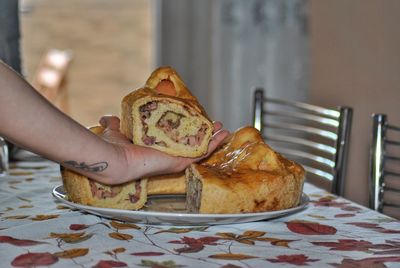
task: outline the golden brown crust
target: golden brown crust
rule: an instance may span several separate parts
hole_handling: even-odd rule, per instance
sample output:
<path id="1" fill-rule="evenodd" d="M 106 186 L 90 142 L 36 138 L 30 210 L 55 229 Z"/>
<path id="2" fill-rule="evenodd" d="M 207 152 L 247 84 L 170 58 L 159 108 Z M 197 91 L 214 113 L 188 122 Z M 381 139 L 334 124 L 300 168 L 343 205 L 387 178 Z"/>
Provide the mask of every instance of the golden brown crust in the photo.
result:
<path id="1" fill-rule="evenodd" d="M 136 144 L 154 148 L 172 155 L 188 157 L 198 157 L 206 153 L 212 136 L 213 128 L 213 124 L 206 113 L 204 109 L 190 92 L 176 72 L 176 71 L 169 67 L 161 67 L 154 71 L 146 82 L 146 86 L 132 92 L 124 97 L 121 104 L 121 132 Z M 164 129 L 158 125 L 167 113 L 171 114 L 179 118 L 179 124 L 171 129 L 169 125 Z M 143 107 L 152 103 L 157 107 L 147 112 L 149 117 L 143 118 Z M 160 90 L 159 85 L 167 80 L 169 85 L 166 90 Z M 190 142 L 188 137 L 192 137 L 191 140 L 196 140 L 196 142 Z M 153 133 L 147 137 L 147 131 Z M 184 124 L 180 122 L 187 122 Z"/>
<path id="2" fill-rule="evenodd" d="M 143 207 L 147 200 L 147 179 L 143 179 L 138 181 L 134 181 L 119 185 L 110 186 L 93 181 L 87 177 L 60 166 L 60 168 L 64 189 L 70 201 L 86 205 L 101 207 L 133 210 L 137 210 Z M 98 126 L 89 128 L 91 131 L 96 134 L 101 136 L 105 128 Z M 139 190 L 141 194 L 137 194 Z M 97 195 L 93 193 L 97 191 Z"/>
<path id="3" fill-rule="evenodd" d="M 173 83 L 175 90 L 175 94 L 171 95 L 171 96 L 187 100 L 192 100 L 197 101 L 195 97 L 192 95 L 183 81 L 183 80 L 176 71 L 172 68 L 168 66 L 163 66 L 154 70 L 146 82 L 145 87 L 149 88 L 155 92 L 157 88 L 161 81 L 166 80 L 170 81 Z"/>
<path id="4" fill-rule="evenodd" d="M 233 134 L 229 142 L 206 160 L 199 164 L 192 164 L 186 172 L 188 183 L 197 183 L 193 180 L 201 180 L 200 195 L 198 213 L 236 213 L 268 211 L 286 209 L 297 205 L 301 197 L 304 178 L 304 169 L 298 164 L 285 158 L 274 151 L 262 141 L 262 137 L 257 130 L 251 127 L 244 127 Z M 187 189 L 195 186 L 188 184 Z"/>
<path id="5" fill-rule="evenodd" d="M 186 194 L 186 182 L 185 173 L 181 171 L 181 173 L 165 175 L 156 176 L 148 178 L 147 191 L 148 195 L 167 194 Z"/>
<path id="6" fill-rule="evenodd" d="M 69 200 L 77 203 L 84 204 L 90 204 L 92 197 L 88 178 L 84 176 L 79 174 L 60 166 L 60 169 L 62 177 L 63 185 L 64 189 L 67 194 Z"/>

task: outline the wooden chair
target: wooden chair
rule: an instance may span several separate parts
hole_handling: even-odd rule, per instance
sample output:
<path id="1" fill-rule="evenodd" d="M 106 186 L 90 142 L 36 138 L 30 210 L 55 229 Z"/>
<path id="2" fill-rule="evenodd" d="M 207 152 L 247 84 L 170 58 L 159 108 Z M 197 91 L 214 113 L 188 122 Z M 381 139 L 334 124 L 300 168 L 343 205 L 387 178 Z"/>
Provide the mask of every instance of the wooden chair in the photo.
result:
<path id="1" fill-rule="evenodd" d="M 324 188 L 337 195 L 343 195 L 344 191 L 344 183 L 349 145 L 352 116 L 352 108 L 346 107 L 339 107 L 336 109 L 331 109 L 299 102 L 270 98 L 266 96 L 263 88 L 259 88 L 254 91 L 253 116 L 253 126 L 261 131 L 265 140 L 270 146 L 283 155 L 303 165 L 306 171 L 306 180 Z"/>
<path id="2" fill-rule="evenodd" d="M 394 217 L 400 220 L 400 126 L 389 124 L 387 115 L 383 114 L 374 114 L 373 117 L 372 140 L 370 150 L 369 180 L 370 184 L 370 208 Z"/>
<path id="3" fill-rule="evenodd" d="M 66 113 L 68 112 L 68 94 L 66 86 L 67 74 L 72 61 L 73 56 L 71 51 L 67 50 L 59 50 L 53 49 L 46 52 L 40 61 L 39 65 L 32 82 L 33 87 L 37 89 L 40 93 L 61 110 Z"/>

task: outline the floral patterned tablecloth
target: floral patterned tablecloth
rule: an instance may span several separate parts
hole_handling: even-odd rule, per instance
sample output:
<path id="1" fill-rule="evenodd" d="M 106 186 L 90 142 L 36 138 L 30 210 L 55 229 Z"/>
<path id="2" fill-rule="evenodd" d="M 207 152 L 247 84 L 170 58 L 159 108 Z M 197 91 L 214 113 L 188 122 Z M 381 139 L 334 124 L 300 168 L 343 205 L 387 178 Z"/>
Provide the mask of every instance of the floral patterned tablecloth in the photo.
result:
<path id="1" fill-rule="evenodd" d="M 305 184 L 305 191 L 309 196 L 311 201 L 307 209 L 292 215 L 267 221 L 228 225 L 192 227 L 152 226 L 115 221 L 84 213 L 68 208 L 54 199 L 51 194 L 52 188 L 61 184 L 61 180 L 58 165 L 49 161 L 21 162 L 12 163 L 9 175 L 0 178 L 0 267 L 37 267 L 41 266 L 62 267 L 221 267 L 298 267 L 302 266 L 317 267 L 400 267 L 400 222 L 342 198 L 339 198 L 309 184 Z"/>

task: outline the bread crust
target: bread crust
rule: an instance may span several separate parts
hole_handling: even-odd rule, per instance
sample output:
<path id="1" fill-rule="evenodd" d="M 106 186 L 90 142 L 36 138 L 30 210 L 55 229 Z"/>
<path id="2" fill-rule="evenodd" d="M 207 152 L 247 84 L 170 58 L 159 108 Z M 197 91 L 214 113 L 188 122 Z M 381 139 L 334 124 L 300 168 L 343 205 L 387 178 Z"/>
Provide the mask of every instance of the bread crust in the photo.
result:
<path id="1" fill-rule="evenodd" d="M 188 194 L 187 198 L 188 206 L 191 212 L 204 213 L 244 213 L 270 211 L 286 209 L 297 205 L 301 197 L 304 180 L 304 169 L 298 164 L 285 158 L 271 149 L 268 145 L 264 143 L 260 134 L 255 128 L 246 127 L 238 130 L 231 136 L 229 142 L 216 152 L 208 159 L 199 164 L 192 164 L 186 171 Z M 192 204 L 196 198 L 192 197 L 197 194 L 201 195 L 198 198 L 199 204 Z"/>
<path id="2" fill-rule="evenodd" d="M 185 172 L 175 174 L 163 175 L 151 177 L 148 178 L 147 191 L 148 195 L 174 194 L 186 194 L 186 181 Z"/>

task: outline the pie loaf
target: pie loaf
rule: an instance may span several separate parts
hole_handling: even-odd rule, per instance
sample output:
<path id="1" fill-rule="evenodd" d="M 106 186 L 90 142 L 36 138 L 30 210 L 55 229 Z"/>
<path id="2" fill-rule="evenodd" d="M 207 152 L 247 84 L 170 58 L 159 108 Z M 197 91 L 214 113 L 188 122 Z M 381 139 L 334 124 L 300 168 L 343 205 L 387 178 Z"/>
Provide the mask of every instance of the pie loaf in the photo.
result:
<path id="1" fill-rule="evenodd" d="M 265 144 L 259 131 L 252 127 L 245 127 L 236 131 L 222 148 L 215 152 L 207 159 L 201 163 L 192 165 L 186 169 L 187 191 L 186 203 L 188 211 L 193 213 L 226 214 L 260 212 L 287 209 L 295 206 L 300 202 L 304 180 L 304 170 L 302 166 L 285 158 Z"/>

